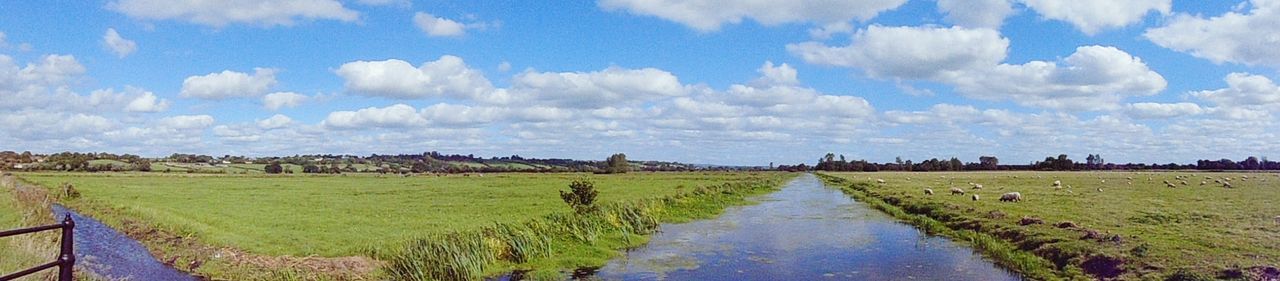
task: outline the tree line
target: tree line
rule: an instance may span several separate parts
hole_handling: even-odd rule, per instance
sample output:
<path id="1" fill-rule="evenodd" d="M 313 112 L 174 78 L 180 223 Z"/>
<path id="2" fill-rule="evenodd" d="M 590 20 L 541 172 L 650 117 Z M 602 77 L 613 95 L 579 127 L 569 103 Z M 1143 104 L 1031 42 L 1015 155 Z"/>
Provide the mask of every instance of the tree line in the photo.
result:
<path id="1" fill-rule="evenodd" d="M 1077 162 L 1065 154 L 1047 157 L 1043 160 L 1025 164 L 1001 164 L 996 156 L 980 156 L 977 162 L 963 162 L 957 158 L 943 159 L 936 158 L 915 162 L 898 157 L 894 162 L 876 163 L 863 160 L 849 160 L 843 155 L 828 153 L 811 166 L 805 164 L 777 166 L 775 170 L 792 171 L 818 170 L 823 171 L 861 171 L 865 172 L 884 171 L 978 171 L 1011 170 L 1061 171 L 1105 170 L 1280 170 L 1280 162 L 1270 161 L 1265 157 L 1250 156 L 1238 162 L 1229 159 L 1211 160 L 1199 160 L 1193 164 L 1126 163 L 1122 164 L 1109 163 L 1099 154 L 1088 154 L 1084 162 Z"/>

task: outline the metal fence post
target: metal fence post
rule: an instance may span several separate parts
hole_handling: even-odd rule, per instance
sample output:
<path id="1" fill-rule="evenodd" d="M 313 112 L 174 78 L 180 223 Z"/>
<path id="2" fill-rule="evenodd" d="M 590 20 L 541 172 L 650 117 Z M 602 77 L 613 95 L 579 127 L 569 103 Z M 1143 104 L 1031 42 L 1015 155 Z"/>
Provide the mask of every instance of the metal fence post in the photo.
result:
<path id="1" fill-rule="evenodd" d="M 73 244 L 73 231 L 75 224 L 69 213 L 64 216 L 61 241 L 61 247 L 59 257 L 60 260 L 58 281 L 72 281 L 75 262 L 75 258 Z"/>

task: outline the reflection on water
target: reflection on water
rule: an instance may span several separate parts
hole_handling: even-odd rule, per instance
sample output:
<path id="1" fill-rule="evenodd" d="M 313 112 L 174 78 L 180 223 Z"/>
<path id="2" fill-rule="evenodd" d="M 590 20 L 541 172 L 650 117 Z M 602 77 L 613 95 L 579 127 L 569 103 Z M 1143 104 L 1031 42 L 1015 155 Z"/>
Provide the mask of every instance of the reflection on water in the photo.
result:
<path id="1" fill-rule="evenodd" d="M 168 266 L 158 261 L 138 242 L 102 223 L 91 218 L 83 216 L 60 205 L 55 204 L 51 207 L 56 218 L 62 218 L 65 214 L 70 213 L 75 223 L 73 238 L 77 265 L 82 265 L 95 274 L 113 280 L 131 280 L 135 281 L 156 280 L 171 280 L 175 281 L 190 280 L 196 280 L 195 278 Z"/>
<path id="2" fill-rule="evenodd" d="M 760 204 L 730 208 L 716 219 L 664 225 L 648 244 L 610 262 L 595 273 L 594 278 L 612 280 L 808 280 L 833 279 L 874 280 L 1019 280 L 1017 276 L 997 267 L 969 249 L 942 238 L 929 236 L 851 199 L 838 190 L 827 188 L 814 176 L 806 174 L 791 182 L 779 191 L 760 199 Z"/>

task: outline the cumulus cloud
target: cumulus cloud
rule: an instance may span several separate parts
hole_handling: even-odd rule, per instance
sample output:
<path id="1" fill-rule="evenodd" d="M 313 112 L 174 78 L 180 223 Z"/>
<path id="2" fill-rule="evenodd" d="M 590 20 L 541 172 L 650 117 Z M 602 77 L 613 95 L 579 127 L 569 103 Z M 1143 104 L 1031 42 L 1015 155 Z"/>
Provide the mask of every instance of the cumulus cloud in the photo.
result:
<path id="1" fill-rule="evenodd" d="M 1064 21 L 1070 23 L 1086 34 L 1093 35 L 1104 29 L 1126 26 L 1141 21 L 1149 12 L 1154 11 L 1164 14 L 1170 13 L 1172 6 L 1171 0 L 1136 0 L 1124 1 L 1102 0 L 1021 0 L 1025 5 L 1034 10 L 1046 18 Z"/>
<path id="2" fill-rule="evenodd" d="M 220 1 L 186 0 L 171 1 L 167 0 L 119 0 L 107 3 L 107 8 L 136 19 L 159 20 L 176 20 L 214 27 L 221 27 L 231 24 L 247 24 L 263 26 L 292 26 L 299 20 L 334 20 L 350 22 L 359 19 L 359 13 L 344 7 L 341 2 L 334 0 L 242 0 Z"/>
<path id="3" fill-rule="evenodd" d="M 634 14 L 653 16 L 682 24 L 702 32 L 718 31 L 723 24 L 738 24 L 744 19 L 750 19 L 765 25 L 775 25 L 784 23 L 801 22 L 828 23 L 855 20 L 868 20 L 885 11 L 894 9 L 904 4 L 907 0 L 865 0 L 843 1 L 834 0 L 814 1 L 774 1 L 752 2 L 725 0 L 701 0 L 687 1 L 665 0 L 601 0 L 597 2 L 601 8 L 611 11 L 623 10 Z"/>
<path id="4" fill-rule="evenodd" d="M 291 124 L 293 120 L 287 116 L 279 114 L 276 114 L 268 118 L 256 121 L 256 125 L 260 128 L 266 130 L 270 130 L 283 128 Z"/>
<path id="5" fill-rule="evenodd" d="M 426 125 L 427 121 L 411 106 L 403 104 L 396 104 L 391 106 L 381 108 L 375 107 L 370 107 L 354 111 L 339 111 L 330 113 L 322 123 L 326 127 L 338 129 L 383 128 L 398 128 L 417 127 Z"/>
<path id="6" fill-rule="evenodd" d="M 809 42 L 788 45 L 787 49 L 810 63 L 817 64 L 860 68 L 872 77 L 891 77 L 907 79 L 931 79 L 948 73 L 990 66 L 998 63 L 1006 57 L 1009 40 L 1000 36 L 998 32 L 988 29 L 974 29 L 959 27 L 946 28 L 934 27 L 887 27 L 874 25 L 855 33 L 851 46 L 831 47 L 819 42 Z"/>
<path id="7" fill-rule="evenodd" d="M 259 97 L 263 95 L 277 83 L 275 76 L 276 70 L 267 68 L 255 68 L 252 75 L 245 73 L 228 70 L 199 76 L 191 76 L 184 79 L 180 94 L 181 97 L 214 100 L 233 98 Z"/>
<path id="8" fill-rule="evenodd" d="M 166 117 L 158 120 L 158 126 L 168 129 L 179 130 L 195 130 L 204 129 L 214 125 L 215 119 L 209 115 L 179 115 L 177 116 Z"/>
<path id="9" fill-rule="evenodd" d="M 517 96 L 541 103 L 572 107 L 595 108 L 622 103 L 643 102 L 662 98 L 682 96 L 688 93 L 688 87 L 682 84 L 676 76 L 668 72 L 654 68 L 630 69 L 611 67 L 601 71 L 587 72 L 541 72 L 527 71 L 512 78 L 512 91 Z"/>
<path id="10" fill-rule="evenodd" d="M 361 95 L 401 99 L 418 99 L 444 96 L 462 98 L 473 98 L 481 96 L 492 91 L 494 87 L 481 71 L 470 68 L 460 57 L 445 55 L 434 61 L 426 62 L 417 68 L 402 60 L 394 59 L 379 61 L 357 61 L 345 63 L 336 70 L 336 74 L 344 79 L 346 91 Z"/>
<path id="11" fill-rule="evenodd" d="M 939 10 L 944 13 L 947 21 L 961 26 L 973 28 L 983 28 L 998 29 L 1003 23 L 1006 18 L 1014 13 L 1013 4 L 1008 0 L 938 0 L 937 5 Z"/>
<path id="12" fill-rule="evenodd" d="M 169 106 L 169 102 L 166 100 L 158 98 L 155 94 L 149 91 L 144 91 L 141 95 L 131 100 L 126 106 L 124 110 L 127 112 L 143 112 L 150 113 L 159 112 L 167 110 Z"/>
<path id="13" fill-rule="evenodd" d="M 119 58 L 123 58 L 136 51 L 137 49 L 137 45 L 134 41 L 123 38 L 114 28 L 108 28 L 103 37 L 103 44 L 114 54 Z"/>
<path id="14" fill-rule="evenodd" d="M 285 108 L 290 108 L 299 106 L 309 98 L 304 95 L 292 92 L 275 92 L 263 96 L 262 101 L 265 108 L 273 111 Z"/>
<path id="15" fill-rule="evenodd" d="M 1229 62 L 1280 68 L 1280 29 L 1280 1 L 1272 0 L 1254 0 L 1249 2 L 1252 8 L 1246 12 L 1227 12 L 1220 16 L 1205 18 L 1197 15 L 1179 14 L 1162 27 L 1149 29 L 1144 33 L 1145 37 L 1160 46 L 1182 52 L 1217 63 Z"/>
<path id="16" fill-rule="evenodd" d="M 1005 64 L 1009 41 L 991 29 L 972 29 L 960 27 L 888 27 L 872 26 L 855 34 L 849 46 L 833 47 L 817 42 L 810 42 L 788 45 L 788 50 L 810 63 L 858 68 L 871 77 L 898 80 L 918 80 L 933 81 L 951 85 L 963 96 L 989 100 L 1010 100 L 1026 106 L 1072 110 L 1116 110 L 1122 97 L 1156 94 L 1167 86 L 1167 81 L 1138 58 L 1113 47 L 1099 46 L 1082 46 L 1060 62 L 1033 61 L 1022 64 Z"/>
<path id="17" fill-rule="evenodd" d="M 1232 106 L 1263 106 L 1280 104 L 1280 87 L 1267 77 L 1245 73 L 1230 73 L 1224 79 L 1229 87 L 1221 89 L 1191 92 L 1193 96 L 1213 102 L 1219 105 Z"/>
<path id="18" fill-rule="evenodd" d="M 435 16 L 424 12 L 416 12 L 413 18 L 414 24 L 429 36 L 434 37 L 451 37 L 464 35 L 468 26 L 453 20 Z"/>
<path id="19" fill-rule="evenodd" d="M 1159 119 L 1195 115 L 1200 114 L 1204 111 L 1198 104 L 1186 102 L 1181 103 L 1132 103 L 1127 105 L 1126 109 L 1129 116 L 1140 119 Z"/>
<path id="20" fill-rule="evenodd" d="M 1084 46 L 1076 49 L 1075 53 L 1062 60 L 1063 66 L 1054 62 L 1034 61 L 1018 65 L 1002 64 L 990 69 L 948 78 L 944 82 L 954 85 L 960 93 L 970 97 L 992 100 L 1011 100 L 1026 106 L 1083 111 L 1116 109 L 1123 97 L 1152 95 L 1166 89 L 1167 82 L 1161 75 L 1151 70 L 1140 59 L 1113 47 L 1095 46 Z"/>

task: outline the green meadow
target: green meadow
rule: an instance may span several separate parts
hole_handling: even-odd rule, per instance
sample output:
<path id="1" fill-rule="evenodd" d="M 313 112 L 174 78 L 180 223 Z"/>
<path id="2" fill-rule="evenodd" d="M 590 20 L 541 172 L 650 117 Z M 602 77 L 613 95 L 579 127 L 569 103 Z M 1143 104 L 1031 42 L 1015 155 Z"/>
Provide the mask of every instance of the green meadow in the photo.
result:
<path id="1" fill-rule="evenodd" d="M 1280 198 L 1280 177 L 1273 173 L 1151 172 L 1001 172 L 911 173 L 880 172 L 876 173 L 824 173 L 828 182 L 863 200 L 885 205 L 877 207 L 925 229 L 981 244 L 984 236 L 1001 240 L 992 243 L 1015 247 L 986 252 L 1000 262 L 1033 276 L 1072 277 L 1171 280 L 1230 279 L 1247 278 L 1263 268 L 1280 264 Z M 1023 197 L 1021 202 L 1001 202 L 1001 195 L 1009 192 L 1019 192 Z M 952 187 L 965 191 L 963 195 L 952 195 Z M 1230 178 L 1231 188 L 1218 183 Z M 1054 188 L 1053 181 L 1060 181 L 1060 188 Z M 1018 256 L 1029 252 L 1037 257 Z M 931 189 L 935 194 L 927 195 L 924 189 Z M 1032 263 L 1048 268 L 1033 268 Z"/>
<path id="2" fill-rule="evenodd" d="M 305 279 L 315 279 L 306 271 L 353 271 L 339 266 L 322 265 L 318 268 L 272 268 L 272 262 L 244 262 L 221 258 L 232 254 L 259 257 L 296 257 L 303 261 L 340 264 L 357 256 L 361 274 L 351 275 L 345 273 L 322 277 L 340 279 L 415 279 L 405 275 L 393 275 L 382 269 L 389 262 L 402 261 L 411 244 L 465 232 L 478 232 L 500 225 L 519 225 L 553 216 L 567 224 L 596 221 L 588 239 L 542 238 L 550 248 L 534 258 L 515 260 L 492 259 L 461 278 L 472 278 L 500 273 L 505 270 L 535 270 L 549 277 L 562 269 L 599 264 L 618 253 L 619 248 L 638 245 L 651 229 L 626 228 L 627 233 L 612 233 L 612 225 L 620 224 L 615 216 L 577 217 L 558 195 L 574 180 L 591 180 L 599 193 L 598 204 L 609 210 L 622 210 L 639 219 L 669 221 L 713 215 L 727 205 L 743 203 L 742 197 L 771 190 L 795 174 L 766 172 L 762 173 L 717 172 L 597 174 L 497 174 L 386 176 L 367 174 L 323 175 L 243 175 L 149 173 L 19 173 L 22 180 L 54 190 L 68 182 L 81 195 L 59 201 L 141 240 L 158 256 L 180 265 L 200 263 L 198 268 L 183 268 L 210 277 L 237 279 L 288 279 L 297 274 Z M 541 234 L 583 238 L 581 229 L 544 229 Z M 731 183 L 750 184 L 750 188 L 721 187 Z M 251 275 L 251 271 L 279 270 L 268 275 Z M 668 198 L 657 204 L 652 200 Z"/>

